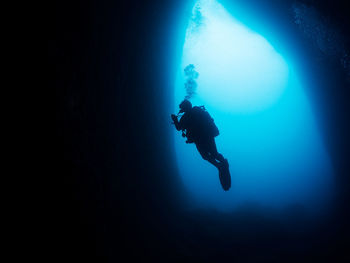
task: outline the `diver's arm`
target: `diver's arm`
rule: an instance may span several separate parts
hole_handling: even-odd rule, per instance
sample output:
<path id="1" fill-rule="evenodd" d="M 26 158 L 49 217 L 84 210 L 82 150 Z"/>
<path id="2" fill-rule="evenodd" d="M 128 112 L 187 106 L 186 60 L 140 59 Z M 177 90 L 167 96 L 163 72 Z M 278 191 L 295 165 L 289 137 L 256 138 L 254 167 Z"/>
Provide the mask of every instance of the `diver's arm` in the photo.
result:
<path id="1" fill-rule="evenodd" d="M 172 114 L 171 117 L 174 123 L 175 127 L 178 131 L 182 130 L 180 123 L 178 120 L 177 116 L 174 114 Z"/>

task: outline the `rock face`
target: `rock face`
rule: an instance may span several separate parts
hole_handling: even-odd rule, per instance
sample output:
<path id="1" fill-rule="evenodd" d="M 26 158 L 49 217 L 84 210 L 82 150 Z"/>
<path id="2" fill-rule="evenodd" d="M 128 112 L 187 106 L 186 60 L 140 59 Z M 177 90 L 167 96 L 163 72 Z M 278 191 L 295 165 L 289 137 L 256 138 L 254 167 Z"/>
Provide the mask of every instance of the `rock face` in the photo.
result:
<path id="1" fill-rule="evenodd" d="M 349 217 L 344 205 L 349 203 L 349 147 L 348 128 L 349 106 L 349 83 L 343 65 L 337 61 L 315 60 L 319 56 L 302 36 L 290 14 L 290 23 L 279 23 L 292 31 L 306 54 L 305 63 L 311 65 L 313 76 L 318 76 L 315 88 L 309 92 L 319 94 L 315 105 L 323 105 L 325 119 L 320 122 L 325 128 L 327 143 L 341 187 L 336 202 L 336 212 L 328 219 L 333 223 L 323 222 L 323 232 L 315 228 L 305 232 L 305 211 L 296 207 L 286 208 L 285 214 L 275 217 L 253 204 L 248 204 L 238 212 L 230 214 L 220 214 L 214 211 L 186 211 L 186 191 L 179 178 L 174 158 L 169 112 L 172 106 L 168 104 L 172 95 L 173 66 L 168 63 L 177 55 L 173 37 L 177 31 L 177 15 L 189 8 L 180 1 L 107 1 L 61 1 L 56 4 L 55 28 L 49 32 L 49 56 L 56 74 L 51 83 L 56 89 L 56 119 L 55 172 L 47 175 L 59 186 L 55 193 L 56 201 L 53 206 L 57 223 L 49 229 L 57 242 L 55 254 L 64 259 L 68 258 L 80 262 L 113 262 L 125 256 L 131 259 L 150 259 L 167 261 L 231 259 L 254 261 L 253 254 L 272 262 L 271 254 L 300 262 L 306 259 L 323 259 L 342 253 L 343 239 L 347 236 Z M 346 44 L 349 39 L 345 9 L 334 0 L 331 5 L 322 1 L 306 1 L 330 18 L 344 35 Z M 293 1 L 271 6 L 264 0 L 256 4 L 266 3 L 265 10 L 279 17 L 288 17 Z M 331 235 L 333 226 L 337 226 L 339 234 Z M 244 1 L 253 6 L 255 1 Z M 287 221 L 294 216 L 295 220 Z"/>

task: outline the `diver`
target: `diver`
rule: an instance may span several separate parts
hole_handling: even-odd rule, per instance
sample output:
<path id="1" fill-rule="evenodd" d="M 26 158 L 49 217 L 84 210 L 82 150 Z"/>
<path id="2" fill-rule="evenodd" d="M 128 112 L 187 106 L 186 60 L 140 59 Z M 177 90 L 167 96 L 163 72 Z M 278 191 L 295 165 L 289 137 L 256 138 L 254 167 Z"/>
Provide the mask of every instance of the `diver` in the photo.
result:
<path id="1" fill-rule="evenodd" d="M 216 167 L 219 171 L 220 181 L 222 176 L 228 177 L 230 178 L 228 168 L 228 161 L 217 150 L 215 141 L 215 137 L 219 135 L 219 131 L 213 120 L 209 114 L 205 109 L 204 106 L 196 106 L 192 107 L 192 103 L 186 99 L 180 103 L 179 107 L 180 109 L 178 115 L 172 114 L 171 113 L 171 117 L 175 126 L 178 131 L 182 130 L 182 136 L 187 138 L 186 143 L 194 143 L 198 151 L 203 159 L 206 160 Z M 228 186 L 226 182 L 226 187 L 223 186 L 226 191 L 230 186 L 230 180 Z M 179 121 L 178 116 L 183 113 Z"/>

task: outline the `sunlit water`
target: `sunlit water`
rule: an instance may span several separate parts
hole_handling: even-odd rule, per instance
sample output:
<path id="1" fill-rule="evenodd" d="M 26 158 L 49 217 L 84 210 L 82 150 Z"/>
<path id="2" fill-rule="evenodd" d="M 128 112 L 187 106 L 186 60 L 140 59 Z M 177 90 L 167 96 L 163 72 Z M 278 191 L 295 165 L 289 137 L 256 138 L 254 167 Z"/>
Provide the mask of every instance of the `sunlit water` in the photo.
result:
<path id="1" fill-rule="evenodd" d="M 175 105 L 174 112 L 178 112 L 178 105 L 186 94 L 184 87 L 185 79 L 183 69 L 189 64 L 193 64 L 199 73 L 197 93 L 191 102 L 195 105 L 205 105 L 219 127 L 220 135 L 216 138 L 218 150 L 229 160 L 232 179 L 232 186 L 229 192 L 222 191 L 216 168 L 202 159 L 193 144 L 186 144 L 180 133 L 175 131 L 175 148 L 180 175 L 194 202 L 199 206 L 215 208 L 226 212 L 246 203 L 255 203 L 263 206 L 280 207 L 296 204 L 315 209 L 325 207 L 330 198 L 333 177 L 330 159 L 323 145 L 310 104 L 292 67 L 273 47 L 268 41 L 242 24 L 229 14 L 221 4 L 214 0 L 196 1 L 186 32 L 181 63 L 178 70 L 175 86 Z"/>

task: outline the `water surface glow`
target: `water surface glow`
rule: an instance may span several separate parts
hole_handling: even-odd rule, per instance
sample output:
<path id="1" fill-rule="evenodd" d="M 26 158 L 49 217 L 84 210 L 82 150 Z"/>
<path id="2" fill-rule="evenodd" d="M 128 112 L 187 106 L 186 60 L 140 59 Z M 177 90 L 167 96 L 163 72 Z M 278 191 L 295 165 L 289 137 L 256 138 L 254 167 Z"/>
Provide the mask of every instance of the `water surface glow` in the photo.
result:
<path id="1" fill-rule="evenodd" d="M 221 134 L 216 138 L 218 149 L 229 161 L 232 178 L 232 187 L 228 193 L 221 189 L 216 168 L 201 159 L 193 144 L 187 145 L 179 132 L 175 132 L 175 146 L 179 172 L 194 201 L 199 205 L 229 211 L 242 204 L 251 203 L 275 207 L 297 204 L 310 208 L 324 207 L 330 196 L 333 176 L 329 157 L 322 143 L 313 112 L 300 82 L 293 69 L 265 38 L 246 27 L 229 14 L 221 4 L 214 0 L 200 0 L 195 3 L 186 32 L 181 64 L 178 70 L 175 86 L 175 112 L 179 111 L 178 106 L 185 96 L 183 69 L 189 64 L 194 64 L 199 73 L 197 93 L 191 103 L 198 105 L 205 105 L 209 112 L 213 116 Z"/>

